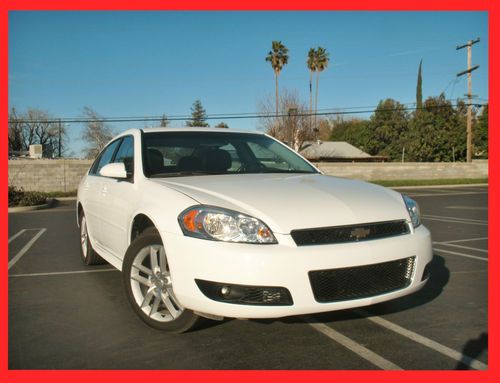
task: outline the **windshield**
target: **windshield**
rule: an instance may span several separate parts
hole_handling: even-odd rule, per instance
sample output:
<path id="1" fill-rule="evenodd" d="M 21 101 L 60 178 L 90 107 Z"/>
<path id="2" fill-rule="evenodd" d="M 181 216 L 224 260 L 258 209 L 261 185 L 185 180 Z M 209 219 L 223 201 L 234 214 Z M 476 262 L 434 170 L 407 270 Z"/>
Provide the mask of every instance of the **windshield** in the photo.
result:
<path id="1" fill-rule="evenodd" d="M 190 132 L 156 132 L 143 134 L 143 156 L 144 172 L 147 177 L 171 177 L 216 174 L 284 173 L 319 173 L 314 168 L 290 149 L 265 135 L 248 133 Z"/>

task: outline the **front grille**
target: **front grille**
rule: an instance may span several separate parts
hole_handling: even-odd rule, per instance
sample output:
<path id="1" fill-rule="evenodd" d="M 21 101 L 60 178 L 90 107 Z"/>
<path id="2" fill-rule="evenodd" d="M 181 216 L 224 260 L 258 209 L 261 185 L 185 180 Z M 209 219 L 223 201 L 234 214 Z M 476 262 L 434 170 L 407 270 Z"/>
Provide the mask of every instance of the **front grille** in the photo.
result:
<path id="1" fill-rule="evenodd" d="M 291 235 L 298 247 L 299 246 L 329 244 L 353 242 L 378 239 L 411 233 L 409 227 L 405 220 L 379 222 L 351 225 L 330 227 L 295 230 L 291 231 Z"/>
<path id="2" fill-rule="evenodd" d="M 204 295 L 213 300 L 226 303 L 249 305 L 258 305 L 281 306 L 293 305 L 293 301 L 289 291 L 283 287 L 259 286 L 239 285 L 195 279 L 197 285 Z"/>
<path id="3" fill-rule="evenodd" d="M 326 270 L 312 271 L 309 272 L 309 277 L 315 300 L 321 303 L 333 302 L 365 298 L 395 291 L 406 287 L 410 285 L 412 279 L 415 257 L 411 257 L 382 263 L 360 266 Z"/>

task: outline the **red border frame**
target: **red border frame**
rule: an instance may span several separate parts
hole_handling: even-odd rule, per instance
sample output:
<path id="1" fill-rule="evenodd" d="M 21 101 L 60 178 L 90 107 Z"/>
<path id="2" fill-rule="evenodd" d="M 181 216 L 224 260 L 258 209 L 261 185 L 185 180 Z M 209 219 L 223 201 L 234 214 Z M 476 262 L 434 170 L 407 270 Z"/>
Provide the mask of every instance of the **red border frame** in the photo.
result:
<path id="1" fill-rule="evenodd" d="M 499 6 L 492 0 L 357 0 L 355 4 L 344 0 L 320 0 L 313 3 L 302 0 L 253 0 L 235 4 L 235 0 L 176 0 L 172 1 L 158 0 L 73 0 L 5 0 L 0 4 L 1 78 L 4 90 L 1 94 L 1 125 L 3 132 L 0 136 L 0 150 L 2 183 L 7 190 L 8 176 L 7 149 L 8 91 L 8 11 L 13 10 L 375 10 L 384 11 L 409 10 L 432 11 L 447 10 L 470 11 L 489 11 L 489 124 L 491 128 L 489 132 L 490 148 L 494 148 L 498 141 L 498 133 L 494 128 L 499 120 L 497 111 L 498 101 L 499 71 L 494 69 L 500 67 L 498 50 L 500 25 Z M 8 268 L 1 269 L 0 308 L 0 381 L 26 382 L 35 380 L 39 382 L 77 382 L 118 380 L 122 382 L 136 382 L 140 380 L 160 379 L 172 381 L 189 380 L 202 380 L 206 382 L 247 382 L 285 380 L 290 383 L 306 381 L 327 382 L 334 380 L 357 382 L 373 381 L 388 382 L 421 382 L 428 379 L 456 383 L 473 381 L 484 382 L 499 381 L 498 332 L 494 325 L 498 323 L 499 309 L 499 284 L 494 277 L 498 275 L 497 242 L 489 240 L 489 302 L 488 307 L 489 367 L 487 371 L 283 371 L 96 371 L 35 371 L 8 370 L 8 317 L 7 313 L 8 293 Z M 497 193 L 497 162 L 498 150 L 489 150 L 489 217 L 497 217 L 498 205 L 495 197 Z M 0 195 L 0 203 L 4 213 L 0 219 L 0 241 L 5 266 L 8 261 L 8 235 L 7 196 L 5 192 Z M 488 228 L 488 238 L 499 238 L 497 224 L 491 223 Z"/>

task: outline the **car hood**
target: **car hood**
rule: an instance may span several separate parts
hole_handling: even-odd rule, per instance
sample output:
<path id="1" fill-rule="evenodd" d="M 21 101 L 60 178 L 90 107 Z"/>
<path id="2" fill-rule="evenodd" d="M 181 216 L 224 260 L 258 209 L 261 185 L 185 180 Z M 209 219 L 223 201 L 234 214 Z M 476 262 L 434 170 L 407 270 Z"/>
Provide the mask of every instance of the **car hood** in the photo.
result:
<path id="1" fill-rule="evenodd" d="M 410 219 L 401 195 L 389 189 L 365 182 L 315 174 L 240 174 L 238 175 L 218 175 L 154 179 L 150 180 L 176 190 L 192 198 L 201 204 L 210 205 L 231 209 L 250 215 L 261 220 L 269 226 L 273 232 L 285 234 L 297 229 L 344 225 L 402 219 Z"/>

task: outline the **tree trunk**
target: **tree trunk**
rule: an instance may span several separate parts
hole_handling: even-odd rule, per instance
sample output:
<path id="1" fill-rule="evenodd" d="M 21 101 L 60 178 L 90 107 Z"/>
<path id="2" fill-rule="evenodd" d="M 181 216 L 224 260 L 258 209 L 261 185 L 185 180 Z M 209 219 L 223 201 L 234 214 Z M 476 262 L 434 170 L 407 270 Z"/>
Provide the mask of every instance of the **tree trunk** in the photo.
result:
<path id="1" fill-rule="evenodd" d="M 316 88 L 315 103 L 315 107 L 314 124 L 314 128 L 316 128 L 317 122 L 317 110 L 318 96 L 318 92 L 319 78 L 320 72 L 318 71 L 316 75 Z"/>
<path id="2" fill-rule="evenodd" d="M 313 72 L 311 69 L 310 71 L 309 85 L 310 95 L 310 100 L 309 116 L 308 121 L 309 119 L 309 125 L 312 125 L 312 80 Z"/>
<path id="3" fill-rule="evenodd" d="M 276 101 L 276 117 L 278 117 L 278 77 L 279 73 L 277 72 L 275 72 L 275 83 Z"/>

